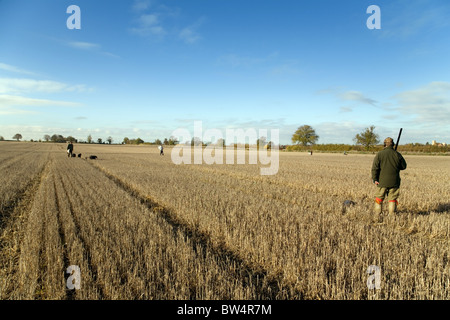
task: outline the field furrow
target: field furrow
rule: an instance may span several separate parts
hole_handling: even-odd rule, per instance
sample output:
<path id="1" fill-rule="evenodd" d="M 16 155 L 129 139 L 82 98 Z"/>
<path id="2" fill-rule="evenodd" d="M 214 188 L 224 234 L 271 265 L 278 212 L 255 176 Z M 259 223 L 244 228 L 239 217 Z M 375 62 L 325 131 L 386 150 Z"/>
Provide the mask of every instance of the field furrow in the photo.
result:
<path id="1" fill-rule="evenodd" d="M 14 208 L 23 195 L 26 190 L 33 184 L 33 180 L 40 175 L 48 158 L 46 154 L 42 154 L 34 158 L 21 158 L 6 169 L 2 169 L 2 174 L 0 177 L 0 194 L 2 195 L 0 199 L 0 229 L 1 227 L 1 221 L 5 219 Z"/>
<path id="2" fill-rule="evenodd" d="M 240 254 L 238 250 L 234 250 L 227 245 L 224 240 L 218 241 L 212 238 L 209 232 L 199 229 L 197 225 L 192 225 L 183 220 L 175 213 L 168 208 L 156 202 L 148 196 L 142 196 L 139 191 L 132 188 L 125 182 L 95 166 L 100 170 L 119 187 L 138 200 L 163 219 L 178 232 L 180 232 L 191 241 L 196 251 L 201 247 L 203 251 L 208 251 L 223 263 L 235 265 L 238 269 L 235 273 L 238 278 L 237 280 L 246 283 L 250 281 L 252 285 L 258 293 L 259 299 L 265 299 L 288 298 L 290 293 L 287 292 L 293 288 L 281 286 L 279 275 L 272 274 L 261 265 L 254 262 L 246 261 Z"/>
<path id="3" fill-rule="evenodd" d="M 57 192 L 60 219 L 63 223 L 61 229 L 68 245 L 67 251 L 70 252 L 70 242 L 76 243 L 77 239 L 67 242 L 70 234 L 76 234 L 83 250 L 87 265 L 81 270 L 88 270 L 83 275 L 85 289 L 75 293 L 75 298 L 79 298 L 79 292 L 99 290 L 100 296 L 96 298 L 115 299 L 124 297 L 149 298 L 152 294 L 143 290 L 147 286 L 158 296 L 168 294 L 160 291 L 168 285 L 173 279 L 152 275 L 150 279 L 151 284 L 145 284 L 150 272 L 166 273 L 183 265 L 182 259 L 195 259 L 194 270 L 210 265 L 216 265 L 212 270 L 232 271 L 229 281 L 238 288 L 226 294 L 230 297 L 257 297 L 261 289 L 253 288 L 248 273 L 241 270 L 235 261 L 212 254 L 211 249 L 183 233 L 180 228 L 169 224 L 166 220 L 162 219 L 137 199 L 119 187 L 102 173 L 88 165 L 84 160 L 61 160 L 57 166 L 57 177 L 55 185 L 65 193 Z M 176 271 L 180 276 L 184 274 L 184 279 L 177 279 L 177 285 L 183 289 L 179 294 L 172 290 L 173 297 L 196 298 L 213 293 L 206 293 L 211 280 L 205 279 L 205 283 L 196 284 L 201 278 L 194 281 L 185 276 L 189 269 Z M 162 265 L 155 270 L 148 270 L 148 259 L 155 259 L 148 256 L 150 250 L 158 250 L 156 257 L 162 258 Z M 161 243 L 155 245 L 154 240 L 155 227 Z M 171 247 L 159 252 L 162 248 L 167 246 L 166 241 L 173 243 Z M 214 272 L 208 272 L 214 279 L 219 275 Z M 73 231 L 68 231 L 71 224 Z M 98 287 L 89 289 L 90 285 Z M 226 279 L 229 276 L 220 276 Z M 153 232 L 148 232 L 150 227 Z"/>
<path id="4" fill-rule="evenodd" d="M 33 176 L 25 175 L 26 186 L 17 190 L 13 190 L 14 198 L 9 207 L 3 208 L 0 235 L 0 272 L 1 276 L 0 293 L 0 299 L 11 297 L 19 298 L 33 298 L 35 294 L 30 291 L 24 295 L 23 287 L 23 283 L 19 283 L 17 279 L 21 278 L 24 279 L 20 266 L 22 254 L 24 247 L 25 240 L 28 236 L 27 231 L 27 225 L 32 214 L 36 196 L 49 170 L 48 164 L 41 168 L 41 163 L 34 169 L 40 171 Z M 22 177 L 14 175 L 14 179 L 20 180 Z M 37 255 L 38 260 L 41 255 Z"/>
<path id="5" fill-rule="evenodd" d="M 448 238 L 448 220 L 444 216 L 441 224 L 434 215 L 431 220 L 435 230 L 417 222 L 420 217 L 413 212 L 393 218 L 376 219 L 372 212 L 372 196 L 366 191 L 352 192 L 356 205 L 343 211 L 342 203 L 348 197 L 349 187 L 340 191 L 337 187 L 323 184 L 312 186 L 311 171 L 305 188 L 299 181 L 290 181 L 290 174 L 285 177 L 283 170 L 277 178 L 255 176 L 255 169 L 242 166 L 175 166 L 165 159 L 160 159 L 157 163 L 139 154 L 131 158 L 129 154 L 120 159 L 97 161 L 96 165 L 109 175 L 120 181 L 143 199 L 150 199 L 171 212 L 177 220 L 208 236 L 216 246 L 224 242 L 230 251 L 239 253 L 243 260 L 252 265 L 260 266 L 286 287 L 294 288 L 292 297 L 299 298 L 305 290 L 310 298 L 367 298 L 367 289 L 363 280 L 366 275 L 360 272 L 372 264 L 388 261 L 386 279 L 397 278 L 409 283 L 415 281 L 408 277 L 412 274 L 427 275 L 426 271 L 418 267 L 404 266 L 404 272 L 396 268 L 389 268 L 390 264 L 402 264 L 401 260 L 417 261 L 415 253 L 425 251 L 428 246 L 441 246 Z M 443 277 L 441 283 L 444 287 L 448 278 L 445 274 L 448 264 L 441 265 L 436 277 Z M 325 179 L 333 176 L 326 171 L 320 175 Z M 414 234 L 408 231 L 412 224 L 417 225 Z M 432 256 L 432 260 L 439 260 L 439 255 L 436 251 Z M 393 255 L 400 247 L 403 256 Z M 396 288 L 396 283 L 392 282 L 389 288 Z M 342 237 L 341 234 L 349 234 L 353 237 Z M 355 285 L 354 278 L 361 279 Z M 441 297 L 445 291 L 438 290 Z M 394 291 L 389 289 L 391 298 Z M 418 292 L 410 292 L 412 297 Z M 335 292 L 329 290 L 332 286 Z"/>
<path id="6" fill-rule="evenodd" d="M 1 178 L 0 297 L 4 299 L 112 300 L 117 299 L 444 299 L 450 299 L 450 241 L 449 197 L 450 183 L 447 157 L 407 156 L 408 169 L 403 172 L 399 211 L 395 216 L 375 216 L 373 212 L 374 187 L 369 179 L 373 155 L 354 155 L 281 153 L 279 172 L 273 176 L 260 176 L 260 165 L 176 165 L 171 161 L 169 148 L 164 157 L 158 155 L 156 148 L 78 144 L 74 147 L 83 158 L 67 158 L 64 144 L 39 144 L 3 143 L 0 158 Z M 367 286 L 369 265 L 379 267 L 381 288 L 374 291 Z M 80 269 L 81 288 L 70 290 L 68 268 L 74 266 Z M 92 154 L 98 156 L 98 160 L 84 159 Z"/>
<path id="7" fill-rule="evenodd" d="M 80 234 L 80 227 L 74 215 L 74 210 L 68 193 L 69 187 L 63 183 L 63 178 L 57 173 L 54 181 L 58 210 L 58 218 L 60 227 L 59 231 L 61 240 L 63 246 L 64 264 L 66 268 L 73 265 L 79 266 L 83 271 L 83 290 L 78 292 L 74 290 L 68 290 L 67 295 L 69 299 L 75 299 L 76 296 L 82 299 L 99 299 L 103 296 L 101 287 L 97 285 L 89 285 L 96 277 L 95 270 L 93 275 L 91 263 L 91 254 Z M 87 290 L 93 286 L 95 290 Z"/>

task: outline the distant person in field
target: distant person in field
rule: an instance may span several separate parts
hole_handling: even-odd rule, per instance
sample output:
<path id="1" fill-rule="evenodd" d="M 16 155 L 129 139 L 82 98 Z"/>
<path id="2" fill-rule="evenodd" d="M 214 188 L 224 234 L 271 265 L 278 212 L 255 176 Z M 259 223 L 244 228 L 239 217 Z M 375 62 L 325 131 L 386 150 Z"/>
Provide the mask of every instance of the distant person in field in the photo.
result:
<path id="1" fill-rule="evenodd" d="M 389 214 L 393 214 L 397 211 L 400 183 L 401 182 L 400 175 L 400 171 L 407 168 L 406 162 L 402 155 L 394 149 L 394 143 L 392 138 L 389 137 L 384 140 L 384 148 L 382 151 L 378 152 L 374 159 L 372 167 L 372 177 L 373 183 L 378 187 L 375 196 L 375 213 L 380 214 L 382 211 L 382 204 L 386 197 L 389 202 Z"/>
<path id="2" fill-rule="evenodd" d="M 161 145 L 158 147 L 160 151 L 160 155 L 164 155 L 164 151 L 162 150 L 164 150 L 163 145 Z"/>
<path id="3" fill-rule="evenodd" d="M 74 148 L 73 144 L 71 143 L 73 142 L 69 142 L 68 147 L 67 145 L 67 149 L 68 157 L 72 157 L 73 152 Z"/>

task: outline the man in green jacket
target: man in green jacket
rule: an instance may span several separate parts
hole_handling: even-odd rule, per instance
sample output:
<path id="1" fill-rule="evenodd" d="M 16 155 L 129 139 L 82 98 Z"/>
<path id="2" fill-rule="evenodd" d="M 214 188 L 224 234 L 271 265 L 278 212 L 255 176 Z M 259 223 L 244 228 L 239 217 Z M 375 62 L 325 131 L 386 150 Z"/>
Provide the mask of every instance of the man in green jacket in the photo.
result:
<path id="1" fill-rule="evenodd" d="M 389 203 L 389 214 L 394 214 L 397 208 L 400 184 L 401 181 L 400 176 L 400 171 L 406 169 L 407 165 L 402 155 L 394 149 L 394 143 L 392 138 L 386 138 L 384 141 L 384 148 L 382 151 L 378 152 L 373 162 L 372 169 L 372 180 L 377 187 L 377 191 L 375 197 L 375 212 L 379 214 L 382 212 L 382 203 L 387 196 Z"/>

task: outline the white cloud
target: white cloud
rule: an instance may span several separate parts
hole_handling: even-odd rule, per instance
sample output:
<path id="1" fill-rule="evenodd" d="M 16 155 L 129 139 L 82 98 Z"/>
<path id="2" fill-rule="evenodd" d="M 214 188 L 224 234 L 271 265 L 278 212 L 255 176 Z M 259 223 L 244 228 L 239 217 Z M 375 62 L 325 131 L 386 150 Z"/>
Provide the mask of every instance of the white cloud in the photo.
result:
<path id="1" fill-rule="evenodd" d="M 45 93 L 68 92 L 85 92 L 92 91 L 92 88 L 89 88 L 85 85 L 70 85 L 63 83 L 54 81 L 44 80 L 38 80 L 22 78 L 0 78 L 0 94 L 12 94 L 35 93 Z"/>
<path id="2" fill-rule="evenodd" d="M 226 67 L 230 67 L 234 69 L 257 68 L 264 73 L 265 76 L 274 77 L 294 76 L 300 74 L 301 70 L 299 68 L 299 61 L 295 59 L 283 59 L 277 51 L 263 56 L 253 56 L 230 53 L 221 55 L 217 59 L 217 65 Z"/>
<path id="3" fill-rule="evenodd" d="M 150 14 L 142 14 L 137 18 L 135 23 L 138 25 L 130 30 L 134 33 L 143 36 L 150 36 L 152 35 L 161 37 L 166 35 L 167 32 L 161 23 L 160 18 L 161 15 L 157 13 L 152 13 Z"/>
<path id="4" fill-rule="evenodd" d="M 142 36 L 149 36 L 151 35 L 162 36 L 166 35 L 166 31 L 160 23 L 159 18 L 157 14 L 142 14 L 137 20 L 137 27 L 131 29 L 132 32 L 138 34 Z"/>
<path id="5" fill-rule="evenodd" d="M 363 130 L 364 125 L 359 124 L 352 121 L 346 122 L 326 122 L 320 123 L 316 125 L 312 125 L 313 128 L 315 128 L 316 132 L 319 136 L 319 143 L 333 143 L 337 144 L 346 143 L 352 143 L 352 140 L 356 134 Z"/>
<path id="6" fill-rule="evenodd" d="M 422 87 L 414 90 L 401 92 L 393 97 L 397 101 L 399 106 L 398 110 L 404 114 L 413 116 L 416 123 L 426 125 L 439 125 L 447 127 L 447 131 L 450 123 L 450 82 L 432 82 Z"/>
<path id="7" fill-rule="evenodd" d="M 370 104 L 368 105 L 376 106 L 377 101 L 367 97 L 362 93 L 358 91 L 348 91 L 339 95 L 340 98 L 345 101 L 354 101 L 359 102 L 365 104 Z"/>
<path id="8" fill-rule="evenodd" d="M 37 99 L 24 97 L 20 96 L 6 95 L 0 95 L 0 115 L 14 115 L 33 114 L 38 113 L 34 110 L 23 110 L 16 107 L 19 107 L 75 107 L 80 105 L 77 103 L 44 99 Z"/>
<path id="9" fill-rule="evenodd" d="M 156 25 L 159 24 L 159 19 L 157 14 L 144 14 L 139 17 L 139 23 L 140 23 L 142 27 L 151 27 Z"/>
<path id="10" fill-rule="evenodd" d="M 380 34 L 384 37 L 406 39 L 416 36 L 421 33 L 423 34 L 427 34 L 446 28 L 448 28 L 449 24 L 448 16 L 450 12 L 446 2 L 446 5 L 434 4 L 430 7 L 427 1 L 409 1 L 407 5 L 402 1 L 394 1 L 384 6 L 383 12 L 389 17 L 382 19 L 382 28 Z"/>
<path id="11" fill-rule="evenodd" d="M 101 45 L 94 43 L 87 42 L 83 42 L 77 41 L 79 42 L 67 42 L 66 45 L 70 46 L 70 47 L 82 50 L 95 52 L 101 54 L 106 55 L 112 57 L 118 58 L 118 56 L 112 53 L 101 50 L 102 49 Z"/>
<path id="12" fill-rule="evenodd" d="M 185 27 L 179 34 L 180 38 L 184 40 L 183 41 L 187 43 L 192 44 L 196 42 L 201 38 L 197 32 L 192 28 L 190 27 Z"/>
<path id="13" fill-rule="evenodd" d="M 96 49 L 100 48 L 100 45 L 94 43 L 84 42 L 68 42 L 68 45 L 72 47 L 85 50 L 89 50 Z"/>
<path id="14" fill-rule="evenodd" d="M 30 75 L 35 75 L 35 73 L 30 71 L 19 68 L 15 66 L 10 65 L 2 63 L 0 63 L 0 70 L 2 70 L 10 72 L 23 74 Z"/>
<path id="15" fill-rule="evenodd" d="M 324 89 L 316 91 L 316 94 L 321 95 L 327 95 L 329 94 L 335 96 L 339 99 L 346 102 L 355 102 L 364 104 L 368 104 L 373 106 L 377 106 L 378 101 L 368 97 L 366 95 L 359 91 L 354 90 L 344 91 L 344 88 L 341 86 L 334 86 L 336 87 L 331 87 Z M 345 107 L 349 108 L 348 106 Z"/>
<path id="16" fill-rule="evenodd" d="M 75 107 L 80 105 L 79 103 L 57 100 L 47 96 L 53 94 L 74 92 L 78 93 L 87 92 L 91 92 L 94 90 L 83 84 L 78 84 L 72 85 L 61 82 L 48 80 L 39 80 L 27 78 L 0 78 L 0 114 L 5 115 L 20 115 L 37 113 L 36 109 L 27 110 L 22 108 L 60 107 Z M 20 68 L 4 64 L 0 64 L 0 68 L 10 70 L 14 72 L 25 73 L 29 72 L 23 71 Z M 46 95 L 45 98 L 37 98 L 29 97 L 30 94 Z"/>
<path id="17" fill-rule="evenodd" d="M 7 107 L 2 107 L 0 104 L 0 115 L 26 115 L 35 114 L 38 112 L 34 111 L 26 110 L 15 109 Z"/>
<path id="18" fill-rule="evenodd" d="M 192 44 L 196 42 L 201 39 L 201 37 L 197 30 L 201 27 L 205 20 L 205 18 L 201 18 L 198 20 L 193 24 L 181 30 L 180 34 L 179 32 L 179 37 L 185 42 L 189 44 Z"/>
<path id="19" fill-rule="evenodd" d="M 353 110 L 351 107 L 343 106 L 341 108 L 340 106 L 340 111 L 341 113 L 345 113 L 352 112 Z"/>
<path id="20" fill-rule="evenodd" d="M 37 99 L 24 97 L 20 96 L 6 95 L 0 95 L 0 108 L 3 108 L 15 106 L 29 106 L 33 107 L 35 106 L 39 107 L 56 106 L 72 107 L 79 106 L 80 104 L 72 102 L 43 99 Z"/>
<path id="21" fill-rule="evenodd" d="M 138 12 L 147 10 L 151 5 L 151 1 L 147 0 L 135 0 L 133 4 L 132 9 L 133 11 L 137 11 Z"/>
<path id="22" fill-rule="evenodd" d="M 87 124 L 83 127 L 74 126 L 73 121 L 63 125 L 60 123 L 48 123 L 44 126 L 12 125 L 2 125 L 0 134 L 7 139 L 13 137 L 14 134 L 18 133 L 22 134 L 24 140 L 34 139 L 36 140 L 43 139 L 45 134 L 53 135 L 54 134 L 60 134 L 65 137 L 72 136 L 81 141 L 86 141 L 89 134 L 96 143 L 98 138 L 106 140 L 109 135 L 113 138 L 113 143 L 121 143 L 125 137 L 129 137 L 131 139 L 139 137 L 147 142 L 153 141 L 157 138 L 161 139 L 169 138 L 172 132 L 172 129 L 163 130 L 157 129 L 144 129 L 138 132 L 139 134 L 133 132 L 133 127 L 102 127 L 90 126 Z"/>
<path id="23" fill-rule="evenodd" d="M 179 24 L 180 10 L 179 8 L 169 7 L 163 4 L 155 5 L 153 2 L 140 0 L 133 3 L 132 10 L 138 13 L 133 22 L 133 27 L 128 30 L 133 33 L 145 37 L 156 37 L 161 40 L 167 36 L 176 37 L 188 44 L 192 44 L 198 41 L 202 38 L 198 31 L 198 30 L 205 20 L 203 17 L 194 22 L 194 23 L 184 27 L 176 26 Z"/>

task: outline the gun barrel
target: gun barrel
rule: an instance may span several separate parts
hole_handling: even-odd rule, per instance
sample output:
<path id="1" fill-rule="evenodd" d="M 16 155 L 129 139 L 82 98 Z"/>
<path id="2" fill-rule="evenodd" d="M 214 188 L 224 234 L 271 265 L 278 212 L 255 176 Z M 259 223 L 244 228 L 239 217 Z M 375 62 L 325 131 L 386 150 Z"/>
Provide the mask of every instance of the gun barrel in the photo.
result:
<path id="1" fill-rule="evenodd" d="M 397 141 L 395 145 L 395 150 L 397 150 L 397 146 L 398 147 L 402 132 L 403 128 L 401 128 L 399 133 Z"/>

